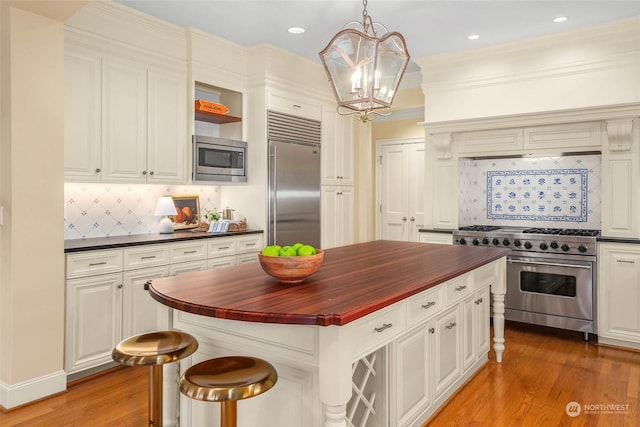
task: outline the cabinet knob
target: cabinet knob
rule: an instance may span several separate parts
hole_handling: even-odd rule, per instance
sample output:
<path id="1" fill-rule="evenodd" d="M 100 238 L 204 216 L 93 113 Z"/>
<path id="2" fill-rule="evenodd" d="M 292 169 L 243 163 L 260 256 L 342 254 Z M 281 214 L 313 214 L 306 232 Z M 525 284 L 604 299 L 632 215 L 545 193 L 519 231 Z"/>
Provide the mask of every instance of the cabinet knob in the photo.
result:
<path id="1" fill-rule="evenodd" d="M 146 169 L 145 171 L 142 171 L 142 175 L 146 175 L 147 173 Z"/>
<path id="2" fill-rule="evenodd" d="M 456 322 L 452 322 L 445 326 L 446 329 L 450 329 L 454 328 L 457 324 Z"/>
<path id="3" fill-rule="evenodd" d="M 431 327 L 430 329 L 429 327 L 429 332 L 433 334 L 434 332 L 435 334 L 435 328 Z"/>
<path id="4" fill-rule="evenodd" d="M 415 219 L 412 215 L 412 217 L 410 217 L 410 221 L 413 222 L 415 221 Z"/>
<path id="5" fill-rule="evenodd" d="M 117 286 L 118 290 L 119 289 L 123 288 L 123 286 L 124 285 L 120 284 L 118 285 Z"/>
<path id="6" fill-rule="evenodd" d="M 480 304 L 484 301 L 482 300 L 484 299 L 480 298 L 479 299 L 475 301 L 475 304 L 479 305 Z"/>
<path id="7" fill-rule="evenodd" d="M 150 171 L 149 173 L 150 175 L 154 175 L 154 171 Z"/>
<path id="8" fill-rule="evenodd" d="M 100 168 L 96 168 L 95 171 L 96 173 L 100 173 L 101 171 L 101 169 Z"/>
<path id="9" fill-rule="evenodd" d="M 403 222 L 406 222 L 407 221 L 407 217 L 405 216 L 403 216 L 402 219 Z"/>

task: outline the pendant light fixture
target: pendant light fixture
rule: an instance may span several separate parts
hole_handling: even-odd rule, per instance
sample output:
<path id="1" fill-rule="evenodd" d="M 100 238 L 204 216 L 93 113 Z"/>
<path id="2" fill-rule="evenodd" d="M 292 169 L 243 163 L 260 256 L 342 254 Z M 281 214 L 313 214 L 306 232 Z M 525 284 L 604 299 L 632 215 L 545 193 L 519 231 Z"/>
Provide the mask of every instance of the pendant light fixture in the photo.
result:
<path id="1" fill-rule="evenodd" d="M 337 109 L 339 114 L 353 114 L 364 123 L 372 119 L 372 114 L 388 116 L 399 85 L 410 58 L 403 35 L 397 32 L 389 32 L 381 23 L 373 22 L 367 11 L 367 0 L 363 0 L 362 22 L 349 22 L 334 36 L 330 42 L 319 54 L 333 89 L 338 105 Z M 375 26 L 384 29 L 384 34 L 379 38 Z M 346 28 L 355 24 L 356 28 Z"/>

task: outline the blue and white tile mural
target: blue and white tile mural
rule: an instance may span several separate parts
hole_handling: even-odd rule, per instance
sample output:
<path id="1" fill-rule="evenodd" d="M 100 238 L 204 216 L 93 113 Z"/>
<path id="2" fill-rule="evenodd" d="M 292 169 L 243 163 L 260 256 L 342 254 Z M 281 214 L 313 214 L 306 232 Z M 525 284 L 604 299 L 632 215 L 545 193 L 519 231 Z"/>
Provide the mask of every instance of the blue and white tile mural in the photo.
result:
<path id="1" fill-rule="evenodd" d="M 461 159 L 459 180 L 460 188 L 460 203 L 459 222 L 461 226 L 477 224 L 512 226 L 530 226 L 533 221 L 540 227 L 581 228 L 600 228 L 600 219 L 601 155 L 596 155 L 554 157 L 494 159 Z"/>

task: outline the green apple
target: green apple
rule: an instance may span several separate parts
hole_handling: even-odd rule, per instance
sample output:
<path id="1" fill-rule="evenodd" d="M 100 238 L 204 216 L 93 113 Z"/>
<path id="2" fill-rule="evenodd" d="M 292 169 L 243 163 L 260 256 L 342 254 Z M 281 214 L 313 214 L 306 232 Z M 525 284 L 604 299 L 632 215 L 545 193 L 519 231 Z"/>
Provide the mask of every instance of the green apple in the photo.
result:
<path id="1" fill-rule="evenodd" d="M 290 246 L 285 246 L 281 248 L 279 252 L 279 256 L 296 256 L 297 254 L 295 249 L 294 249 Z"/>
<path id="2" fill-rule="evenodd" d="M 312 246 L 308 245 L 304 245 L 299 248 L 298 247 L 297 254 L 299 256 L 306 256 L 315 255 L 316 253 L 316 249 Z"/>
<path id="3" fill-rule="evenodd" d="M 298 242 L 291 245 L 296 251 L 301 247 L 305 245 L 302 243 Z"/>
<path id="4" fill-rule="evenodd" d="M 279 256 L 280 246 L 276 245 L 270 245 L 272 246 L 267 246 L 261 251 L 262 255 L 267 256 Z"/>

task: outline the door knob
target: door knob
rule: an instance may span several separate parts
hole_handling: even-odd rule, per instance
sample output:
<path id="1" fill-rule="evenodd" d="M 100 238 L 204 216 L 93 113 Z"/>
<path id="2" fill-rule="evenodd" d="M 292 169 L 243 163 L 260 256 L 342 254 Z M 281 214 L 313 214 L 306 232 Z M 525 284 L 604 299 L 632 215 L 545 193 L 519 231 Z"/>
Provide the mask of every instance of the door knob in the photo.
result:
<path id="1" fill-rule="evenodd" d="M 410 216 L 410 221 L 414 222 L 415 220 L 416 219 L 412 216 L 411 218 Z"/>

